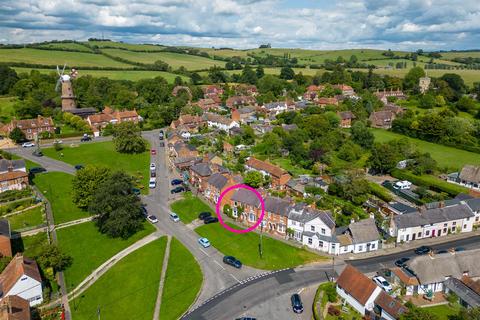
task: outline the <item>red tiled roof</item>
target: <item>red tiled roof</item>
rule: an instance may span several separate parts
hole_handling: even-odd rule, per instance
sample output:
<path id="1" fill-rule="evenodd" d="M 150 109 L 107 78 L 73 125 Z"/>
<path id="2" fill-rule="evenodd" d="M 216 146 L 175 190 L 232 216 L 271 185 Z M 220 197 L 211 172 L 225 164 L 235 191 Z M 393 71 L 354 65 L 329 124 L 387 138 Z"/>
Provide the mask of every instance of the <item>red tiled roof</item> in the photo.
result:
<path id="1" fill-rule="evenodd" d="M 281 177 L 282 175 L 289 174 L 285 170 L 279 167 L 274 165 L 267 162 L 262 161 L 253 157 L 250 157 L 247 162 L 246 161 L 247 166 L 254 168 L 254 169 L 264 171 L 276 177 Z"/>
<path id="2" fill-rule="evenodd" d="M 11 295 L 4 298 L 0 301 L 0 320 L 31 320 L 30 306 L 28 301 L 16 295 Z"/>
<path id="3" fill-rule="evenodd" d="M 28 177 L 28 175 L 26 172 L 20 171 L 9 171 L 11 172 L 7 172 L 0 174 L 0 182 L 13 180 L 16 179 L 21 178 Z"/>
<path id="4" fill-rule="evenodd" d="M 42 281 L 38 267 L 36 262 L 29 258 L 23 256 L 18 252 L 0 275 L 0 285 L 2 290 L 5 294 L 9 292 L 13 286 L 14 286 L 21 276 L 26 275 L 40 282 Z"/>
<path id="5" fill-rule="evenodd" d="M 387 292 L 382 291 L 376 299 L 375 302 L 383 310 L 396 319 L 397 319 L 401 316 L 400 315 L 408 311 L 408 309 L 399 301 L 393 298 L 386 293 Z"/>
<path id="6" fill-rule="evenodd" d="M 416 277 L 412 277 L 406 274 L 401 268 L 396 267 L 392 269 L 392 271 L 400 280 L 402 282 L 408 286 L 413 285 L 419 285 L 418 279 Z"/>
<path id="7" fill-rule="evenodd" d="M 341 288 L 356 300 L 363 305 L 365 305 L 367 301 L 371 296 L 377 287 L 375 283 L 362 273 L 354 267 L 348 264 L 342 273 L 337 280 L 337 285 Z"/>

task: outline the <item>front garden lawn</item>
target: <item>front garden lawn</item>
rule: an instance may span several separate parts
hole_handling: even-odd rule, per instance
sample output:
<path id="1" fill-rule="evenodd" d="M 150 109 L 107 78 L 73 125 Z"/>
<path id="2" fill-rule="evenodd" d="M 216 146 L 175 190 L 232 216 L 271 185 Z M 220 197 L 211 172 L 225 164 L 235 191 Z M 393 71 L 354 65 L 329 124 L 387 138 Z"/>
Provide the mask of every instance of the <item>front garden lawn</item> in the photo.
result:
<path id="1" fill-rule="evenodd" d="M 183 223 L 187 224 L 198 218 L 199 213 L 207 211 L 208 212 L 214 213 L 210 206 L 205 203 L 199 198 L 191 194 L 191 192 L 187 192 L 183 194 L 183 199 L 176 201 L 171 204 L 171 208 L 173 212 L 177 213 Z"/>
<path id="2" fill-rule="evenodd" d="M 74 319 L 79 320 L 88 320 L 97 319 L 98 315 L 98 308 L 102 320 L 132 319 L 152 319 L 154 311 L 158 290 L 166 244 L 166 237 L 162 237 L 136 250 L 121 260 L 102 276 L 89 288 L 79 297 L 70 302 L 71 309 Z"/>
<path id="3" fill-rule="evenodd" d="M 324 261 L 328 258 L 310 252 L 306 250 L 292 246 L 264 235 L 263 238 L 263 257 L 261 258 L 259 254 L 259 248 L 260 238 L 259 234 L 252 232 L 244 234 L 238 234 L 230 232 L 217 223 L 204 225 L 194 229 L 200 236 L 208 238 L 211 244 L 225 255 L 232 255 L 239 259 L 243 264 L 261 269 L 269 270 L 273 270 L 293 267 L 317 261 Z M 232 228 L 239 228 L 232 224 Z"/>
<path id="4" fill-rule="evenodd" d="M 48 240 L 46 232 L 41 232 L 34 235 L 11 239 L 12 245 L 12 250 L 14 255 L 19 252 L 23 252 L 25 256 L 29 257 L 33 257 L 38 256 L 41 252 L 42 247 L 48 244 Z"/>
<path id="5" fill-rule="evenodd" d="M 146 222 L 144 224 L 145 228 L 129 238 L 125 240 L 118 238 L 111 238 L 104 234 L 100 233 L 93 222 L 88 222 L 57 230 L 57 234 L 59 246 L 62 250 L 73 258 L 73 263 L 65 272 L 65 278 L 69 292 L 89 275 L 94 270 L 107 260 L 122 250 L 151 233 L 156 229 L 150 224 Z"/>
<path id="6" fill-rule="evenodd" d="M 10 223 L 11 230 L 18 230 L 28 228 L 32 228 L 40 225 L 45 222 L 43 211 L 43 205 L 41 205 L 36 207 L 15 215 L 7 217 Z"/>
<path id="7" fill-rule="evenodd" d="M 425 307 L 424 309 L 433 314 L 439 319 L 437 320 L 447 320 L 448 316 L 458 314 L 459 310 L 458 306 L 453 307 L 448 305 L 449 304 L 443 304 L 445 305 L 440 305 L 429 307 Z"/>
<path id="8" fill-rule="evenodd" d="M 73 176 L 69 174 L 61 172 L 48 172 L 46 173 L 36 174 L 33 180 L 34 184 L 38 187 L 40 191 L 50 202 L 53 212 L 55 224 L 58 224 L 87 217 L 88 217 L 89 213 L 79 208 L 73 203 L 72 196 L 72 182 Z"/>
<path id="9" fill-rule="evenodd" d="M 127 172 L 136 178 L 140 187 L 147 193 L 148 189 L 149 171 L 150 155 L 149 151 L 139 154 L 126 154 L 118 153 L 115 149 L 112 141 L 81 144 L 76 144 L 72 147 L 66 143 L 61 151 L 57 151 L 53 148 L 47 148 L 43 149 L 44 155 L 73 165 L 81 164 L 82 165 L 100 165 L 111 168 L 113 170 L 119 170 Z"/>
<path id="10" fill-rule="evenodd" d="M 199 265 L 191 253 L 177 239 L 172 238 L 170 249 L 170 254 L 165 278 L 160 313 L 160 319 L 165 320 L 174 320 L 179 319 L 182 314 L 188 310 L 190 306 L 194 301 L 201 286 L 203 279 L 202 273 Z"/>

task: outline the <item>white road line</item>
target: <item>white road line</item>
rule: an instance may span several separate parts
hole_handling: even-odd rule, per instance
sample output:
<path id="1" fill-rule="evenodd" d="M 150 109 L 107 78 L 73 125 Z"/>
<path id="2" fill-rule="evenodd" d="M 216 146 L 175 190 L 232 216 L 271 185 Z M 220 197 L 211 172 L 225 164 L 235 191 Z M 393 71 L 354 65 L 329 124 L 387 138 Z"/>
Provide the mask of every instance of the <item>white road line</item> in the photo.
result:
<path id="1" fill-rule="evenodd" d="M 306 288 L 302 288 L 298 293 L 298 294 L 302 294 L 300 293 Z"/>
<path id="2" fill-rule="evenodd" d="M 213 260 L 216 264 L 220 266 L 223 270 L 226 270 L 222 265 L 215 260 Z"/>
<path id="3" fill-rule="evenodd" d="M 207 256 L 209 256 L 209 254 L 203 250 L 204 249 L 198 248 Z"/>
<path id="4" fill-rule="evenodd" d="M 241 283 L 234 275 L 230 273 L 231 276 L 239 283 Z"/>

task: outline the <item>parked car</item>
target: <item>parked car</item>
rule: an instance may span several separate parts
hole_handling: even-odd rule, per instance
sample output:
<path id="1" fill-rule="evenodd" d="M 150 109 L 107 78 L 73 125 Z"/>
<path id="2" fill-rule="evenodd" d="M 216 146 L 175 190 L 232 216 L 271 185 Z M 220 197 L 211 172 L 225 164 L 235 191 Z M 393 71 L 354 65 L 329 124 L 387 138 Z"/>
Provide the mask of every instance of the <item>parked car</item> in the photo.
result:
<path id="1" fill-rule="evenodd" d="M 165 147 L 165 146 L 164 142 L 160 142 L 159 145 L 159 147 Z"/>
<path id="2" fill-rule="evenodd" d="M 177 187 L 171 190 L 171 194 L 179 193 L 184 191 L 186 190 L 182 187 L 181 186 Z"/>
<path id="3" fill-rule="evenodd" d="M 232 256 L 224 256 L 223 261 L 226 264 L 234 267 L 240 269 L 242 267 L 242 263 L 239 260 Z"/>
<path id="4" fill-rule="evenodd" d="M 461 247 L 457 247 L 453 250 L 456 252 L 466 251 L 465 250 L 465 248 Z"/>
<path id="5" fill-rule="evenodd" d="M 39 150 L 36 150 L 32 152 L 32 155 L 37 157 L 41 157 L 43 156 L 43 152 Z"/>
<path id="6" fill-rule="evenodd" d="M 78 164 L 73 167 L 77 170 L 80 170 L 84 168 L 84 166 L 80 164 Z"/>
<path id="7" fill-rule="evenodd" d="M 199 238 L 198 240 L 199 244 L 205 248 L 210 247 L 210 243 L 208 239 L 206 238 Z"/>
<path id="8" fill-rule="evenodd" d="M 146 208 L 143 204 L 141 207 L 141 209 L 142 213 L 146 219 L 149 215 L 148 214 L 148 212 Z"/>
<path id="9" fill-rule="evenodd" d="M 201 220 L 203 220 L 209 217 L 211 217 L 212 214 L 209 212 L 201 212 L 198 217 Z"/>
<path id="10" fill-rule="evenodd" d="M 236 320 L 258 320 L 256 318 L 250 317 L 243 317 L 239 318 L 234 319 Z"/>
<path id="11" fill-rule="evenodd" d="M 150 177 L 153 178 L 157 177 L 156 176 L 156 171 L 151 171 L 150 173 Z"/>
<path id="12" fill-rule="evenodd" d="M 375 276 L 372 280 L 379 286 L 384 290 L 387 292 L 389 292 L 393 289 L 391 285 L 386 279 L 381 276 Z"/>
<path id="13" fill-rule="evenodd" d="M 29 172 L 33 174 L 35 174 L 44 172 L 48 171 L 45 168 L 41 167 L 33 167 L 29 169 Z"/>
<path id="14" fill-rule="evenodd" d="M 92 139 L 90 136 L 86 135 L 84 135 L 81 139 L 80 141 L 83 142 L 91 141 Z"/>
<path id="15" fill-rule="evenodd" d="M 169 215 L 171 219 L 175 222 L 179 222 L 180 220 L 179 216 L 175 213 L 173 212 L 172 211 Z"/>
<path id="16" fill-rule="evenodd" d="M 156 155 L 156 150 L 155 149 L 151 149 L 151 155 Z"/>
<path id="17" fill-rule="evenodd" d="M 294 293 L 291 297 L 292 308 L 295 313 L 302 313 L 303 311 L 303 304 L 301 300 L 300 295 L 296 293 L 295 295 Z"/>
<path id="18" fill-rule="evenodd" d="M 162 129 L 159 133 L 159 140 L 163 140 L 164 138 L 164 133 Z"/>
<path id="19" fill-rule="evenodd" d="M 430 253 L 432 250 L 432 248 L 428 246 L 423 246 L 419 247 L 414 250 L 415 254 L 420 255 L 422 255 Z"/>
<path id="20" fill-rule="evenodd" d="M 156 186 L 156 179 L 154 178 L 150 178 L 149 183 L 149 188 L 155 188 Z"/>
<path id="21" fill-rule="evenodd" d="M 204 225 L 205 224 L 217 223 L 219 221 L 217 217 L 215 217 L 209 216 L 211 217 L 207 217 L 202 221 L 204 221 Z"/>
<path id="22" fill-rule="evenodd" d="M 172 187 L 174 185 L 179 185 L 183 183 L 183 180 L 179 179 L 173 179 L 172 181 L 171 179 L 171 183 Z"/>
<path id="23" fill-rule="evenodd" d="M 154 215 L 149 215 L 147 218 L 147 220 L 154 224 L 159 222 L 158 221 L 158 220 L 156 216 Z"/>
<path id="24" fill-rule="evenodd" d="M 155 171 L 156 170 L 156 166 L 155 163 L 151 163 L 150 165 L 150 169 L 151 171 Z"/>
<path id="25" fill-rule="evenodd" d="M 136 195 L 140 195 L 141 194 L 141 190 L 137 188 L 132 188 L 132 193 L 134 193 Z"/>
<path id="26" fill-rule="evenodd" d="M 25 148 L 35 147 L 35 144 L 31 142 L 26 142 L 22 144 L 22 147 Z"/>
<path id="27" fill-rule="evenodd" d="M 406 262 L 407 262 L 411 259 L 407 257 L 403 257 L 395 261 L 395 265 L 398 267 L 402 267 L 405 266 Z"/>

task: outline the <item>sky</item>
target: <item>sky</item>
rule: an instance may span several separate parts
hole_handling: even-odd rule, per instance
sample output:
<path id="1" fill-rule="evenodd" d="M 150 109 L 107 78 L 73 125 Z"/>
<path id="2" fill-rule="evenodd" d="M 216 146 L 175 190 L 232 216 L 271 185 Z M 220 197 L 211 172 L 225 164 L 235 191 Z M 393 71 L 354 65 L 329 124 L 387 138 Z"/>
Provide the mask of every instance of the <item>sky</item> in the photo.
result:
<path id="1" fill-rule="evenodd" d="M 27 0 L 0 0 L 0 43 L 26 43 L 68 39 L 73 40 L 85 40 L 91 37 L 104 38 L 132 43 L 153 43 L 202 47 L 257 48 L 260 44 L 271 43 L 272 47 L 290 48 L 323 49 L 368 48 L 403 50 L 451 50 L 480 49 L 480 0 L 351 0 L 335 1 L 313 0 Z"/>

